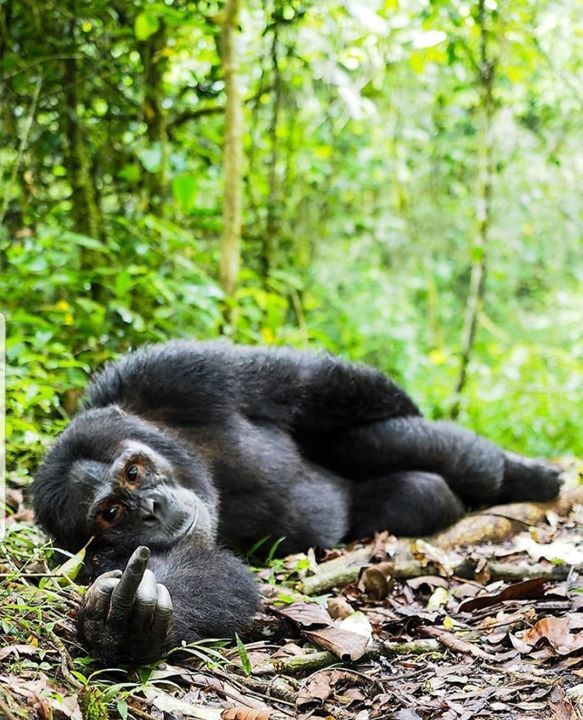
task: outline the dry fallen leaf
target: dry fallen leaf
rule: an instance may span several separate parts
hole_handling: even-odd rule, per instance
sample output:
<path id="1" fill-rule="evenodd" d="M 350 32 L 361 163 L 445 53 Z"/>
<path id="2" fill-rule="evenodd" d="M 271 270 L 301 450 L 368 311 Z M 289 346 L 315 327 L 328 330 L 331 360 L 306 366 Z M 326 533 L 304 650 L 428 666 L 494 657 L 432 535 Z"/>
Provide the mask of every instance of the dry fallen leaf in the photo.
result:
<path id="1" fill-rule="evenodd" d="M 405 708 L 407 709 L 402 709 L 396 712 L 394 716 L 395 720 L 421 720 L 421 716 L 414 710 L 410 708 Z"/>
<path id="2" fill-rule="evenodd" d="M 344 630 L 352 632 L 371 640 L 372 636 L 372 626 L 367 616 L 362 612 L 358 611 L 343 619 L 337 623 L 338 627 Z"/>
<path id="3" fill-rule="evenodd" d="M 578 715 L 570 701 L 566 698 L 564 690 L 560 687 L 553 688 L 550 699 L 554 718 L 557 720 L 578 720 Z"/>
<path id="4" fill-rule="evenodd" d="M 333 619 L 343 619 L 353 614 L 354 610 L 348 601 L 342 596 L 337 597 L 332 597 L 327 600 L 327 608 L 330 615 Z"/>
<path id="5" fill-rule="evenodd" d="M 41 650 L 38 646 L 23 644 L 17 644 L 13 645 L 10 645 L 0 649 L 0 662 L 11 655 L 15 655 L 17 657 L 31 657 L 38 656 Z"/>
<path id="6" fill-rule="evenodd" d="M 288 618 L 298 624 L 304 636 L 315 644 L 346 660 L 357 660 L 364 654 L 370 642 L 372 630 L 370 628 L 370 623 L 364 618 L 367 628 L 366 634 L 363 634 L 363 624 L 360 620 L 359 633 L 344 629 L 343 625 L 348 622 L 350 618 L 344 619 L 341 624 L 336 624 L 325 610 L 315 603 L 295 603 L 287 607 L 276 609 L 277 613 Z"/>
<path id="7" fill-rule="evenodd" d="M 375 565 L 370 565 L 362 568 L 359 575 L 358 582 L 358 588 L 368 596 L 371 600 L 378 601 L 385 599 L 389 594 L 394 584 L 394 580 L 395 566 L 393 561 L 389 560 Z"/>
<path id="8" fill-rule="evenodd" d="M 260 710 L 244 708 L 229 708 L 221 713 L 221 720 L 270 720 L 274 713 L 270 710 Z"/>
<path id="9" fill-rule="evenodd" d="M 548 581 L 544 578 L 535 578 L 516 583 L 495 594 L 483 595 L 463 601 L 458 608 L 458 612 L 472 612 L 478 609 L 485 608 L 503 601 L 529 599 L 538 599 L 544 596 Z"/>
<path id="10" fill-rule="evenodd" d="M 371 640 L 354 632 L 347 631 L 337 627 L 331 626 L 312 631 L 303 630 L 303 635 L 309 640 L 315 644 L 331 652 L 343 660 L 349 660 L 354 661 L 360 659 L 364 654 Z"/>
<path id="11" fill-rule="evenodd" d="M 559 540 L 544 544 L 536 542 L 529 533 L 523 533 L 516 537 L 512 548 L 513 552 L 526 552 L 533 560 L 537 561 L 543 558 L 549 561 L 554 562 L 559 561 L 568 565 L 578 565 L 583 563 L 583 546 L 580 541 L 577 543 L 576 538 Z"/>
<path id="12" fill-rule="evenodd" d="M 437 587 L 432 593 L 428 601 L 426 606 L 428 610 L 438 610 L 442 607 L 446 605 L 448 601 L 450 596 L 449 591 L 445 588 L 441 587 Z"/>
<path id="13" fill-rule="evenodd" d="M 308 603 L 298 602 L 286 607 L 274 609 L 274 611 L 298 624 L 303 629 L 321 627 L 325 627 L 331 624 L 332 620 L 326 610 L 316 603 Z"/>
<path id="14" fill-rule="evenodd" d="M 332 693 L 331 681 L 331 677 L 329 673 L 317 673 L 307 681 L 298 694 L 296 702 L 299 708 L 308 705 L 314 705 L 321 706 L 322 703 L 329 698 Z"/>
<path id="15" fill-rule="evenodd" d="M 156 708 L 164 713 L 173 714 L 180 714 L 185 717 L 194 718 L 197 720 L 221 720 L 222 716 L 222 710 L 218 708 L 212 708 L 200 705 L 195 705 L 154 688 L 146 687 L 143 691 L 145 696 L 149 702 L 153 704 Z"/>
<path id="16" fill-rule="evenodd" d="M 583 633 L 574 633 L 573 630 L 580 630 L 583 626 L 583 618 L 576 613 L 562 617 L 552 617 L 544 618 L 536 623 L 533 627 L 516 636 L 510 635 L 512 643 L 517 650 L 524 654 L 532 650 L 539 641 L 545 640 L 552 649 L 559 655 L 568 655 L 583 648 Z"/>

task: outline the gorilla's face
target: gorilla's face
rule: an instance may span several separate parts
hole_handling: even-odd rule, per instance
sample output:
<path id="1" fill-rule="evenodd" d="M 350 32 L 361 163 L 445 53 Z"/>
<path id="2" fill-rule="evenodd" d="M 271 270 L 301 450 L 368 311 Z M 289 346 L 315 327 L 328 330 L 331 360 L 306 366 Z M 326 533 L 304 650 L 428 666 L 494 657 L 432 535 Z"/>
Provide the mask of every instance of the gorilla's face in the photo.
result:
<path id="1" fill-rule="evenodd" d="M 207 508 L 194 491 L 179 484 L 171 463 L 153 449 L 138 441 L 128 440 L 121 443 L 118 454 L 111 464 L 85 459 L 78 460 L 71 467 L 70 480 L 81 492 L 82 502 L 86 509 L 87 533 L 99 543 L 123 545 L 126 538 L 130 537 L 134 545 L 146 544 L 154 548 L 170 547 L 186 535 L 203 535 L 207 537 L 212 534 L 211 521 Z"/>
<path id="2" fill-rule="evenodd" d="M 88 411 L 79 416 L 62 434 L 46 457 L 33 486 L 34 503 L 38 521 L 56 540 L 59 547 L 76 552 L 93 536 L 95 546 L 109 546 L 123 553 L 143 544 L 153 548 L 166 549 L 187 536 L 198 542 L 213 543 L 217 522 L 217 494 L 205 462 L 175 434 L 113 407 Z"/>

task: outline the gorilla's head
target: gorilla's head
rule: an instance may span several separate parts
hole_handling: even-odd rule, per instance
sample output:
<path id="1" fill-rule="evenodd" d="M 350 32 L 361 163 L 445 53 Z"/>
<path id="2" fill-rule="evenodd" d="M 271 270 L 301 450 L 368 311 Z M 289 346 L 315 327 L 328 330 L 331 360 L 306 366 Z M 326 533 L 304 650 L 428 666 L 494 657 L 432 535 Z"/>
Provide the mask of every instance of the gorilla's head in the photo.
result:
<path id="1" fill-rule="evenodd" d="M 46 456 L 33 485 L 34 506 L 37 520 L 55 539 L 59 547 L 76 553 L 93 535 L 96 547 L 113 547 L 121 553 L 130 552 L 139 545 L 146 544 L 152 548 L 168 548 L 187 535 L 207 541 L 214 539 L 217 522 L 217 495 L 204 462 L 174 433 L 127 413 L 114 405 L 106 408 L 84 411 L 69 425 Z"/>

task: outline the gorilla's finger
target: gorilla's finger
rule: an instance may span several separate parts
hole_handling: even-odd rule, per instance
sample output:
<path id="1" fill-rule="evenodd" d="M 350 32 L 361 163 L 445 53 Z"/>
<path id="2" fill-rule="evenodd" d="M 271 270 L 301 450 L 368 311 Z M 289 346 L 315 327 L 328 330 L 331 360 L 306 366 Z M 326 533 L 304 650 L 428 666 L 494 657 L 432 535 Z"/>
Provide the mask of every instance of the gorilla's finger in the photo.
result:
<path id="1" fill-rule="evenodd" d="M 173 613 L 173 606 L 171 596 L 167 588 L 162 584 L 157 584 L 157 605 L 151 628 L 153 642 L 158 642 L 162 644 L 168 634 L 169 627 Z"/>
<path id="2" fill-rule="evenodd" d="M 86 601 L 101 602 L 107 602 L 108 606 L 111 601 L 112 593 L 119 583 L 119 578 L 114 577 L 104 578 L 99 577 L 88 590 L 86 596 Z"/>
<path id="3" fill-rule="evenodd" d="M 96 642 L 103 637 L 106 622 L 110 607 L 112 593 L 119 581 L 122 571 L 116 570 L 100 575 L 87 591 L 83 607 L 80 612 L 79 619 L 82 635 L 90 642 Z"/>
<path id="4" fill-rule="evenodd" d="M 85 617 L 90 617 L 92 622 L 104 624 L 108 614 L 110 606 L 112 593 L 117 585 L 122 574 L 120 570 L 114 570 L 103 574 L 98 577 L 87 591 L 85 598 Z"/>
<path id="5" fill-rule="evenodd" d="M 133 633 L 149 633 L 152 624 L 157 603 L 157 588 L 155 575 L 152 571 L 146 570 L 136 593 L 136 599 L 132 611 L 131 629 Z"/>
<path id="6" fill-rule="evenodd" d="M 97 577 L 92 586 L 100 581 L 104 580 L 108 580 L 112 578 L 117 578 L 117 579 L 121 578 L 122 574 L 122 570 L 116 569 L 101 574 Z"/>
<path id="7" fill-rule="evenodd" d="M 111 600 L 111 608 L 108 620 L 115 625 L 129 620 L 131 611 L 136 598 L 137 591 L 145 572 L 150 555 L 150 550 L 144 546 L 140 546 L 134 552 L 130 558 L 120 580 L 113 592 Z"/>
<path id="8" fill-rule="evenodd" d="M 113 570 L 99 575 L 88 589 L 86 594 L 86 598 L 94 598 L 103 596 L 107 596 L 109 602 L 112 591 L 117 585 L 122 575 L 121 570 Z"/>

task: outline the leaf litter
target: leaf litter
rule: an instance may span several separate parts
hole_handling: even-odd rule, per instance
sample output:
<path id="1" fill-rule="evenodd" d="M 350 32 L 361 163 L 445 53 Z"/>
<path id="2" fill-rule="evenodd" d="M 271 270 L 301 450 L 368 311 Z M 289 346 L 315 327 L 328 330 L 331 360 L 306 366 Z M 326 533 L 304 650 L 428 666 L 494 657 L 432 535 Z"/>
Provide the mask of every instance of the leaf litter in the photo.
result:
<path id="1" fill-rule="evenodd" d="M 38 590 L 36 575 L 48 572 L 38 554 L 29 560 L 1 555 L 3 641 L 0 650 L 0 718 L 42 720 L 110 718 L 233 720 L 275 720 L 279 718 L 358 720 L 469 720 L 474 718 L 583 720 L 583 538 L 582 487 L 575 499 L 561 512 L 536 510 L 535 517 L 545 519 L 527 529 L 519 522 L 518 533 L 508 534 L 508 524 L 495 524 L 507 534 L 494 540 L 488 511 L 473 518 L 471 542 L 459 542 L 461 532 L 419 540 L 402 540 L 381 532 L 367 542 L 278 559 L 256 572 L 265 590 L 264 606 L 248 635 L 235 644 L 194 647 L 188 659 L 171 657 L 146 671 L 98 672 L 77 642 L 74 621 L 78 600 L 76 587 L 55 587 L 48 611 L 35 606 L 40 624 L 31 623 L 31 613 L 3 612 Z M 487 526 L 485 542 L 476 542 L 482 520 Z M 31 521 L 23 511 L 17 522 L 25 526 Z"/>

